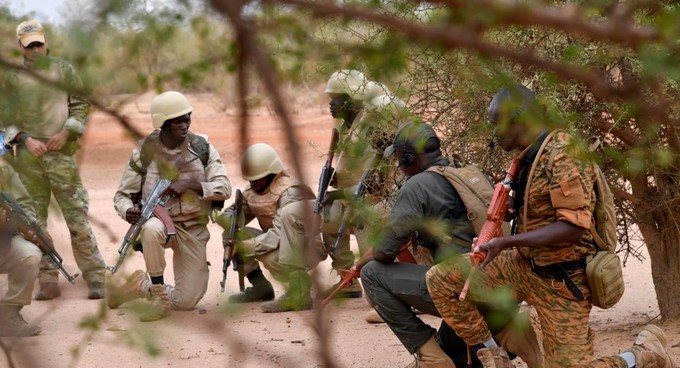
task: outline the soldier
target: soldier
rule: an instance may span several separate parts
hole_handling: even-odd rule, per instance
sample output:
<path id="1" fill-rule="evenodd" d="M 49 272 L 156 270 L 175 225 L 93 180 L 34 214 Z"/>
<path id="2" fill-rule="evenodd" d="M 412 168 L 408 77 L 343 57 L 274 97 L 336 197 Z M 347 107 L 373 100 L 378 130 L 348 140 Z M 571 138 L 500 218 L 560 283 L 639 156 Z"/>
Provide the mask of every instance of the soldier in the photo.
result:
<path id="1" fill-rule="evenodd" d="M 6 212 L 0 221 L 2 225 L 0 244 L 0 273 L 8 274 L 8 291 L 0 301 L 0 336 L 33 336 L 39 334 L 42 329 L 38 326 L 27 323 L 20 314 L 22 307 L 31 303 L 31 296 L 39 270 L 42 253 L 37 246 L 19 234 L 10 234 L 6 232 Z M 14 170 L 4 160 L 0 158 L 0 191 L 7 193 L 15 199 L 28 216 L 35 217 L 32 201 Z"/>
<path id="2" fill-rule="evenodd" d="M 338 240 L 339 225 L 347 211 L 353 211 L 351 198 L 364 170 L 376 170 L 367 184 L 367 196 L 361 199 L 380 221 L 389 210 L 394 192 L 393 183 L 386 179 L 394 177 L 386 172 L 389 168 L 385 161 L 373 159 L 380 156 L 391 140 L 400 120 L 408 115 L 405 104 L 397 97 L 391 94 L 385 86 L 367 79 L 361 72 L 354 70 L 339 70 L 329 77 L 325 91 L 331 99 L 330 104 L 331 115 L 342 122 L 338 128 L 340 135 L 337 152 L 338 162 L 332 184 L 336 189 L 327 193 L 323 203 L 322 222 L 323 239 L 327 249 L 338 243 L 335 253 L 330 255 L 333 260 L 332 267 L 337 270 L 349 269 L 354 261 L 354 256 L 350 249 L 349 233 L 355 234 L 362 255 L 369 247 L 365 240 L 367 233 L 351 222 L 347 228 L 347 235 Z M 348 286 L 341 290 L 338 297 L 361 297 L 362 290 L 358 281 L 354 280 Z M 326 294 L 335 289 L 339 283 L 327 290 Z M 371 321 L 377 319 L 371 315 Z"/>
<path id="3" fill-rule="evenodd" d="M 451 367 L 467 365 L 467 347 L 446 324 L 442 323 L 439 331 L 424 323 L 416 314 L 413 308 L 431 315 L 440 316 L 425 287 L 425 275 L 430 266 L 402 262 L 394 263 L 395 258 L 405 243 L 417 236 L 421 245 L 430 250 L 436 262 L 441 262 L 456 255 L 468 252 L 475 232 L 467 210 L 458 193 L 444 176 L 428 169 L 432 167 L 449 165 L 449 161 L 440 152 L 440 140 L 429 124 L 418 122 L 408 122 L 401 125 L 395 136 L 393 144 L 385 150 L 385 156 L 394 158 L 408 179 L 401 188 L 382 233 L 383 237 L 374 250 L 374 260 L 368 263 L 361 269 L 361 279 L 369 300 L 376 310 L 411 354 L 417 354 L 417 367 Z M 519 334 L 507 327 L 515 317 L 516 308 L 505 309 L 489 305 L 489 314 L 496 320 L 495 331 L 502 331 L 504 342 L 533 367 L 539 367 L 540 353 L 535 336 L 530 328 Z M 479 366 L 479 361 L 474 361 L 475 366 Z"/>
<path id="4" fill-rule="evenodd" d="M 305 212 L 311 213 L 315 197 L 310 187 L 290 177 L 273 147 L 262 142 L 248 147 L 241 157 L 242 177 L 250 183 L 243 193 L 243 212 L 246 224 L 257 218 L 261 230 L 246 227 L 246 231 L 251 237 L 238 243 L 239 256 L 246 264 L 256 258 L 278 281 L 288 284 L 287 292 L 276 300 L 263 303 L 260 309 L 266 313 L 273 313 L 298 310 L 307 310 L 312 308 L 311 287 L 311 279 L 307 271 L 317 265 L 324 253 L 323 244 L 318 229 L 311 230 L 313 245 L 311 252 L 306 251 L 307 234 L 311 231 L 306 227 Z M 249 279 L 253 284 L 252 295 L 263 296 L 259 299 L 269 299 L 272 293 L 271 286 L 257 270 L 259 281 L 255 283 L 248 273 Z M 226 230 L 233 219 L 233 208 L 229 208 L 216 220 Z M 243 301 L 248 301 L 248 291 L 246 290 Z M 240 301 L 240 293 L 232 301 Z"/>
<path id="5" fill-rule="evenodd" d="M 568 144 L 570 136 L 563 132 L 555 134 L 551 140 L 543 126 L 543 116 L 531 90 L 519 85 L 511 88 L 504 88 L 493 97 L 489 109 L 489 119 L 496 127 L 502 148 L 507 151 L 519 149 L 521 164 L 518 182 L 513 187 L 517 195 L 514 202 L 515 213 L 526 206 L 527 217 L 518 217 L 517 234 L 499 237 L 478 246 L 478 250 L 488 252 L 472 282 L 467 299 L 460 301 L 459 296 L 470 268 L 470 258 L 464 255 L 433 267 L 427 274 L 427 285 L 431 296 L 443 318 L 472 348 L 484 363 L 485 368 L 510 367 L 508 356 L 491 335 L 487 325 L 472 301 L 482 301 L 495 290 L 503 289 L 534 306 L 541 324 L 546 367 L 657 367 L 670 368 L 675 367 L 666 350 L 666 336 L 662 330 L 652 325 L 644 326 L 631 349 L 617 356 L 593 360 L 592 336 L 589 325 L 589 317 L 592 306 L 585 271 L 586 257 L 596 251 L 593 238 L 589 231 L 596 201 L 593 185 L 596 173 L 592 162 L 584 162 L 578 148 Z M 543 145 L 544 149 L 539 156 L 539 148 Z M 529 170 L 530 166 L 541 169 Z"/>
<path id="6" fill-rule="evenodd" d="M 165 193 L 171 197 L 163 206 L 168 212 L 174 224 L 176 234 L 168 236 L 164 223 L 158 218 L 152 217 L 144 223 L 139 237 L 148 274 L 138 269 L 126 280 L 117 277 L 110 284 L 108 306 L 113 309 L 125 302 L 141 297 L 152 300 L 152 305 L 141 314 L 140 321 L 155 321 L 167 315 L 170 309 L 191 310 L 201 300 L 207 289 L 209 272 L 207 261 L 206 248 L 210 235 L 207 227 L 214 200 L 221 204 L 231 195 L 231 185 L 219 154 L 215 148 L 203 137 L 190 132 L 192 107 L 185 96 L 175 91 L 167 91 L 153 98 L 150 109 L 153 126 L 155 130 L 134 149 L 129 164 L 125 167 L 119 187 L 114 196 L 114 204 L 119 215 L 131 224 L 136 223 L 142 213 L 130 194 L 141 192 L 141 202 L 145 200 L 159 178 L 173 181 Z M 166 266 L 164 249 L 172 249 L 175 286 L 165 285 L 164 274 Z"/>
<path id="7" fill-rule="evenodd" d="M 69 229 L 74 257 L 89 287 L 88 299 L 100 299 L 104 297 L 104 278 L 105 266 L 87 217 L 89 203 L 88 194 L 82 183 L 74 157 L 79 147 L 78 141 L 84 132 L 88 117 L 89 103 L 77 95 L 81 82 L 72 65 L 63 60 L 48 56 L 48 45 L 42 25 L 33 19 L 21 23 L 16 30 L 18 45 L 24 56 L 23 67 L 66 87 L 61 89 L 43 85 L 28 73 L 11 73 L 5 82 L 5 90 L 9 95 L 9 102 L 5 112 L 5 120 L 13 125 L 7 127 L 6 141 L 16 146 L 16 158 L 11 161 L 34 202 L 37 218 L 41 226 L 46 227 L 50 198 L 53 193 Z M 39 276 L 40 289 L 36 296 L 37 300 L 53 299 L 61 295 L 58 285 L 58 271 L 48 258 L 44 255 Z"/>

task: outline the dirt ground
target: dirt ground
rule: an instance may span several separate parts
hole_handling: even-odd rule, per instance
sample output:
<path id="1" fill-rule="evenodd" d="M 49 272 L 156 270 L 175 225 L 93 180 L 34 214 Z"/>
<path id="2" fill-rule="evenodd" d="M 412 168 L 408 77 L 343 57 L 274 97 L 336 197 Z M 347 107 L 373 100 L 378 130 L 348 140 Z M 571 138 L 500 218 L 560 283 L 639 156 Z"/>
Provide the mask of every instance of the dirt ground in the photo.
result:
<path id="1" fill-rule="evenodd" d="M 371 325 L 364 322 L 364 315 L 369 309 L 364 299 L 354 299 L 325 309 L 323 315 L 310 311 L 275 314 L 262 314 L 257 303 L 237 308 L 228 308 L 225 297 L 238 290 L 236 274 L 230 270 L 226 293 L 220 293 L 222 247 L 220 227 L 210 224 L 212 237 L 208 245 L 208 257 L 212 264 L 208 292 L 194 311 L 172 312 L 171 317 L 152 323 L 140 323 L 131 307 L 108 311 L 103 301 L 88 301 L 86 284 L 80 277 L 74 286 L 60 279 L 62 297 L 51 301 L 35 301 L 23 311 L 26 319 L 42 324 L 43 332 L 40 336 L 16 340 L 6 338 L 1 341 L 11 347 L 12 363 L 17 367 L 277 367 L 323 367 L 318 353 L 321 343 L 316 331 L 323 331 L 333 362 L 340 367 L 404 367 L 413 360 L 386 325 Z M 90 214 L 96 224 L 94 230 L 106 263 L 110 265 L 116 261 L 118 247 L 128 226 L 114 211 L 112 198 L 134 143 L 112 119 L 100 113 L 95 113 L 88 128 L 79 158 L 82 177 L 90 195 Z M 591 316 L 596 356 L 615 354 L 630 346 L 639 328 L 649 322 L 659 323 L 659 313 L 652 281 L 649 261 L 641 262 L 631 260 L 624 269 L 627 287 L 622 303 L 608 310 L 594 309 Z M 192 131 L 207 134 L 222 156 L 234 188 L 244 188 L 238 164 L 238 123 L 236 111 L 221 109 L 219 100 L 213 96 L 194 95 L 189 97 L 194 107 Z M 297 147 L 303 151 L 303 164 L 308 183 L 315 189 L 333 123 L 324 100 L 317 105 L 304 109 L 293 117 L 297 136 Z M 288 167 L 292 167 L 282 125 L 266 109 L 251 118 L 248 139 L 250 143 L 266 142 L 278 149 Z M 66 226 L 58 213 L 52 212 L 48 227 L 69 271 L 78 272 L 70 248 Z M 136 127 L 145 132 L 152 130 L 148 110 L 150 95 L 144 95 L 134 104 L 127 105 L 124 112 Z M 662 324 L 668 336 L 671 355 L 680 363 L 680 322 L 667 322 Z M 330 272 L 330 264 L 327 260 L 317 268 L 321 283 L 328 286 L 337 279 Z M 129 273 L 143 266 L 141 254 L 134 254 L 119 273 Z M 0 277 L 0 294 L 7 290 L 6 275 Z M 434 326 L 439 324 L 438 318 L 424 316 L 424 320 Z M 11 362 L 0 355 L 0 367 L 9 367 Z M 171 266 L 166 273 L 166 280 L 173 280 Z M 284 289 L 276 285 L 277 297 Z"/>

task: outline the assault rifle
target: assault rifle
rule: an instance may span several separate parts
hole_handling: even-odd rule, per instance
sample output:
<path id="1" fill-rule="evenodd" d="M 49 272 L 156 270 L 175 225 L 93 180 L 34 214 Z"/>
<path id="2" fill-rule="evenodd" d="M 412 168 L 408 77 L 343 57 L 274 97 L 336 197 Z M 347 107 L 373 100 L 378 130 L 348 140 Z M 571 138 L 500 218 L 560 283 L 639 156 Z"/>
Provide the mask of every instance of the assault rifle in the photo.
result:
<path id="1" fill-rule="evenodd" d="M 342 276 L 343 277 L 340 283 L 322 302 L 322 306 L 326 306 L 341 290 L 350 284 L 352 280 L 360 277 L 360 272 L 362 267 L 371 260 L 373 259 L 373 248 L 369 248 L 351 267 L 349 270 L 341 270 Z M 416 264 L 417 263 L 413 255 L 408 248 L 414 244 L 412 240 L 410 240 L 403 244 L 400 251 L 397 256 L 399 262 Z"/>
<path id="2" fill-rule="evenodd" d="M 15 231 L 23 235 L 28 241 L 35 241 L 36 244 L 44 254 L 48 255 L 58 269 L 71 284 L 74 284 L 78 274 L 72 276 L 67 272 L 63 266 L 63 258 L 57 253 L 51 238 L 36 221 L 29 217 L 15 200 L 8 194 L 4 192 L 0 192 L 0 206 L 6 213 L 6 220 L 4 232 L 8 234 L 14 234 Z M 29 237 L 29 232 L 33 233 L 34 237 Z"/>
<path id="3" fill-rule="evenodd" d="M 242 213 L 243 200 L 241 190 L 237 189 L 235 193 L 234 211 L 228 231 L 223 240 L 224 253 L 223 258 L 223 269 L 222 267 L 223 277 L 220 283 L 222 293 L 225 291 L 227 272 L 231 262 L 233 265 L 233 270 L 238 272 L 239 278 L 239 285 L 240 291 L 244 291 L 245 287 L 244 280 L 244 276 L 242 270 L 242 265 L 240 264 L 237 252 L 234 248 L 236 244 L 236 236 L 240 230 L 239 217 Z"/>
<path id="4" fill-rule="evenodd" d="M 468 292 L 470 286 L 471 280 L 479 265 L 483 262 L 487 255 L 487 251 L 481 251 L 477 249 L 477 244 L 485 244 L 495 237 L 502 235 L 502 225 L 508 209 L 508 200 L 512 182 L 516 179 L 519 168 L 519 158 L 514 158 L 509 168 L 503 181 L 496 184 L 491 202 L 487 211 L 486 220 L 482 227 L 478 236 L 473 240 L 472 247 L 473 251 L 471 255 L 472 268 L 469 275 L 459 296 L 459 300 L 464 300 Z"/>
<path id="5" fill-rule="evenodd" d="M 375 155 L 367 168 L 363 172 L 359 182 L 356 186 L 350 205 L 356 204 L 365 196 L 367 189 L 367 184 L 374 170 L 381 158 L 381 155 Z M 330 250 L 330 253 L 334 255 L 342 240 L 346 234 L 352 215 L 351 207 L 349 207 L 344 214 L 338 230 L 336 240 Z"/>
<path id="6" fill-rule="evenodd" d="M 153 187 L 141 210 L 141 214 L 136 223 L 132 224 L 127 232 L 121 245 L 118 250 L 119 256 L 117 262 L 113 267 L 107 265 L 107 269 L 114 275 L 121 265 L 129 250 L 130 246 L 137 242 L 142 227 L 153 214 L 162 221 L 166 227 L 166 235 L 175 235 L 174 224 L 167 211 L 163 206 L 169 198 L 169 195 L 165 193 L 171 184 L 171 181 L 166 179 L 160 179 Z"/>
<path id="7" fill-rule="evenodd" d="M 339 140 L 339 133 L 337 128 L 333 128 L 329 150 L 327 154 L 327 159 L 323 167 L 320 175 L 317 193 L 317 197 L 313 209 L 315 214 L 319 214 L 329 185 L 334 174 L 334 169 L 332 166 L 334 154 Z"/>

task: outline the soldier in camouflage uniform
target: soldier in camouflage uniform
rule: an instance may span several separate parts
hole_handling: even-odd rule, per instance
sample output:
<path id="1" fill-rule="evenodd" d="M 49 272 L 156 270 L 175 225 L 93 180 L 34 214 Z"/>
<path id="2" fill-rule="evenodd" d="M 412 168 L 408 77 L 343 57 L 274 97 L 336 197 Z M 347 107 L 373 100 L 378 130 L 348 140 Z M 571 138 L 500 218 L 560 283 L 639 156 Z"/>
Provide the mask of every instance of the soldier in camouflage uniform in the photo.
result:
<path id="1" fill-rule="evenodd" d="M 63 85 L 64 89 L 45 85 L 26 73 L 13 73 L 7 78 L 4 89 L 9 95 L 3 123 L 7 128 L 6 141 L 16 145 L 16 157 L 13 163 L 34 203 L 39 224 L 46 228 L 50 199 L 53 194 L 61 210 L 69 230 L 74 257 L 89 287 L 88 298 L 93 299 L 104 298 L 104 276 L 105 266 L 87 217 L 89 202 L 88 194 L 83 186 L 74 156 L 79 147 L 78 141 L 84 132 L 88 117 L 89 103 L 74 93 L 81 87 L 81 82 L 72 65 L 63 60 L 48 56 L 47 41 L 43 27 L 37 21 L 31 20 L 21 23 L 17 28 L 17 37 L 19 46 L 24 55 L 23 67 Z M 58 285 L 58 271 L 45 255 L 42 261 L 39 279 L 41 287 L 35 299 L 46 300 L 60 296 Z"/>
<path id="2" fill-rule="evenodd" d="M 392 166 L 385 160 L 380 160 L 383 151 L 389 144 L 400 122 L 409 115 L 404 103 L 383 85 L 367 79 L 361 72 L 354 70 L 341 70 L 336 72 L 329 78 L 325 91 L 331 99 L 330 108 L 332 116 L 341 122 L 337 129 L 341 132 L 336 153 L 338 158 L 334 177 L 331 183 L 335 190 L 329 191 L 324 199 L 322 217 L 322 229 L 324 242 L 328 250 L 338 239 L 337 233 L 345 212 L 353 211 L 353 219 L 363 218 L 365 223 L 371 223 L 377 229 L 393 203 L 395 194 Z M 348 224 L 347 233 L 339 242 L 336 252 L 330 255 L 333 260 L 332 267 L 337 270 L 349 269 L 355 259 L 350 248 L 349 234 L 355 234 L 361 255 L 368 249 L 365 239 L 370 236 L 367 230 L 361 230 L 357 224 Z M 367 184 L 367 194 L 360 203 L 350 201 L 364 170 L 375 169 Z M 360 283 L 354 280 L 337 295 L 341 297 L 360 297 L 362 293 Z M 337 284 L 325 292 L 328 293 L 336 288 Z"/>
<path id="3" fill-rule="evenodd" d="M 501 146 L 507 151 L 522 149 L 519 179 L 513 188 L 517 194 L 514 205 L 516 213 L 520 213 L 526 205 L 527 218 L 518 217 L 517 234 L 492 239 L 488 243 L 479 245 L 478 250 L 488 252 L 472 282 L 467 299 L 460 301 L 459 296 L 470 270 L 470 257 L 462 256 L 433 267 L 427 274 L 427 285 L 433 300 L 445 321 L 470 345 L 483 362 L 485 368 L 510 367 L 507 354 L 495 341 L 474 302 L 489 300 L 489 296 L 501 290 L 534 306 L 537 312 L 543 333 L 544 363 L 545 367 L 605 367 L 670 368 L 675 367 L 666 351 L 667 340 L 662 330 L 652 325 L 644 326 L 631 349 L 617 356 L 593 360 L 593 349 L 589 318 L 591 308 L 590 293 L 585 274 L 585 257 L 596 252 L 589 230 L 596 199 L 593 184 L 596 179 L 593 163 L 583 161 L 566 133 L 558 133 L 551 139 L 546 141 L 545 149 L 539 157 L 535 157 L 548 134 L 534 119 L 542 115 L 532 92 L 523 86 L 503 89 L 494 96 L 489 109 L 490 120 L 497 128 Z M 539 161 L 532 180 L 528 184 L 527 173 L 535 159 Z"/>
<path id="4" fill-rule="evenodd" d="M 28 324 L 20 314 L 20 310 L 31 303 L 31 296 L 39 270 L 42 253 L 39 248 L 21 235 L 5 233 L 5 224 L 4 217 L 8 214 L 0 214 L 0 236 L 0 274 L 8 274 L 8 291 L 0 301 L 0 336 L 31 336 L 39 334 L 42 330 L 39 326 Z M 7 193 L 14 199 L 28 216 L 35 218 L 32 200 L 15 172 L 4 160 L 0 158 L 0 191 Z"/>

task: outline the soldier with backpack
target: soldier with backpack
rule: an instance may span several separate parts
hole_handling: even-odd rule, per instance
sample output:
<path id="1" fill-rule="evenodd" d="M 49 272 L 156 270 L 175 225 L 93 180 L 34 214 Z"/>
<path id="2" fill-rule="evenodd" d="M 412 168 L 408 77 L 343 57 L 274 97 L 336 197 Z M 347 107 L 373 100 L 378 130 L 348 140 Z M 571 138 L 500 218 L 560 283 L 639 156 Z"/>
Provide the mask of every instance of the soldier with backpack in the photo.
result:
<path id="1" fill-rule="evenodd" d="M 206 293 L 209 276 L 206 249 L 210 235 L 207 226 L 213 207 L 213 202 L 218 202 L 220 209 L 231 194 L 231 185 L 218 152 L 205 138 L 190 132 L 192 107 L 185 96 L 175 91 L 167 91 L 153 98 L 150 109 L 154 131 L 135 148 L 114 197 L 115 208 L 121 217 L 131 224 L 137 223 L 141 215 L 139 202 L 133 201 L 133 194 L 141 191 L 141 204 L 145 201 L 158 181 L 166 179 L 172 182 L 164 194 L 169 197 L 162 207 L 168 212 L 172 223 L 166 224 L 158 217 L 151 217 L 142 226 L 139 238 L 147 271 L 137 270 L 128 278 L 115 278 L 109 283 L 108 306 L 113 309 L 126 302 L 138 298 L 145 298 L 153 301 L 140 315 L 141 321 L 155 321 L 167 315 L 170 309 L 192 310 Z M 166 267 L 165 249 L 172 249 L 175 286 L 165 284 L 164 273 Z M 174 225 L 174 233 L 167 230 Z"/>
<path id="2" fill-rule="evenodd" d="M 476 304 L 501 290 L 532 305 L 537 313 L 543 334 L 544 367 L 657 367 L 670 368 L 675 367 L 666 350 L 667 339 L 663 331 L 652 324 L 643 327 L 633 346 L 622 354 L 593 361 L 593 348 L 589 317 L 595 295 L 603 296 L 602 308 L 620 299 L 622 281 L 615 257 L 607 257 L 611 263 L 610 283 L 600 290 L 589 284 L 589 279 L 601 276 L 601 271 L 589 269 L 595 254 L 610 252 L 610 247 L 593 238 L 611 239 L 602 229 L 613 226 L 602 222 L 616 220 L 602 215 L 609 199 L 599 197 L 607 183 L 599 179 L 599 169 L 596 164 L 582 159 L 586 156 L 564 131 L 548 132 L 544 126 L 543 116 L 531 90 L 519 85 L 498 91 L 490 103 L 489 118 L 496 127 L 500 146 L 507 151 L 519 149 L 519 173 L 510 187 L 516 192 L 513 205 L 516 231 L 513 235 L 494 238 L 484 244 L 478 244 L 474 251 L 484 259 L 473 275 L 467 297 L 462 292 L 471 267 L 471 256 L 461 256 L 435 266 L 427 273 L 427 286 L 434 303 L 444 319 L 481 359 L 485 368 L 511 367 L 508 355 L 491 333 Z"/>
<path id="3" fill-rule="evenodd" d="M 429 124 L 419 122 L 407 122 L 400 126 L 391 145 L 385 151 L 385 156 L 393 158 L 408 178 L 399 191 L 395 204 L 390 213 L 380 241 L 374 251 L 374 261 L 369 262 L 361 269 L 361 279 L 367 296 L 371 303 L 409 352 L 417 355 L 417 367 L 442 367 L 467 366 L 467 346 L 444 322 L 438 331 L 421 320 L 412 308 L 434 316 L 440 316 L 428 293 L 425 283 L 425 276 L 429 266 L 394 261 L 403 244 L 414 238 L 432 253 L 436 263 L 470 251 L 470 245 L 476 233 L 467 208 L 456 189 L 443 174 L 431 169 L 449 167 L 449 161 L 441 155 L 439 138 Z M 494 317 L 495 328 L 502 334 L 499 339 L 507 343 L 506 347 L 531 362 L 541 358 L 536 338 L 529 326 L 520 333 L 507 327 L 515 318 L 518 309 L 516 304 L 505 309 L 490 305 L 485 306 Z M 476 182 L 483 180 L 490 191 L 490 183 L 481 175 Z M 480 363 L 475 359 L 472 366 L 481 367 Z"/>

